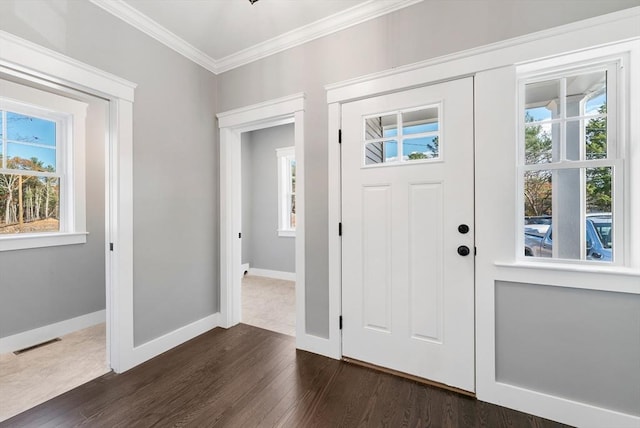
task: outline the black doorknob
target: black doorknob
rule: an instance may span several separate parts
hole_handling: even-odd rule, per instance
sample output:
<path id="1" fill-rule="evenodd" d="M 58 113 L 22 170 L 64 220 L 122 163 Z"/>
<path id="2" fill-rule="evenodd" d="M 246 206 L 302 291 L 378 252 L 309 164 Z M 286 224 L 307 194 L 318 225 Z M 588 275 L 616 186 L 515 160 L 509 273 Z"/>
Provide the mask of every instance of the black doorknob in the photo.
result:
<path id="1" fill-rule="evenodd" d="M 457 249 L 458 254 L 462 256 L 466 256 L 470 254 L 470 250 L 469 247 L 462 245 L 464 246 L 459 246 Z"/>
<path id="2" fill-rule="evenodd" d="M 469 231 L 469 226 L 465 224 L 462 224 L 458 226 L 458 229 L 459 233 L 464 234 L 468 233 Z"/>

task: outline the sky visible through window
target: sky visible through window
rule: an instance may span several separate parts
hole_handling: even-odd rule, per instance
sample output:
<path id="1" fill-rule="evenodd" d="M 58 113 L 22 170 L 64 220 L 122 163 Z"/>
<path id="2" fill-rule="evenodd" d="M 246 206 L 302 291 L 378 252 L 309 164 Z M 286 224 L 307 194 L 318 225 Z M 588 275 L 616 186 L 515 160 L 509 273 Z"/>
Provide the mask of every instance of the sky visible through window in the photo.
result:
<path id="1" fill-rule="evenodd" d="M 2 151 L 6 149 L 8 159 L 16 158 L 28 159 L 35 158 L 42 163 L 43 168 L 52 167 L 55 171 L 56 163 L 56 123 L 52 121 L 7 111 L 5 114 L 0 117 L 0 136 L 6 143 L 5 147 L 0 147 L 0 154 L 5 155 Z M 4 128 L 2 121 L 6 117 L 6 136 L 2 135 L 2 131 Z"/>

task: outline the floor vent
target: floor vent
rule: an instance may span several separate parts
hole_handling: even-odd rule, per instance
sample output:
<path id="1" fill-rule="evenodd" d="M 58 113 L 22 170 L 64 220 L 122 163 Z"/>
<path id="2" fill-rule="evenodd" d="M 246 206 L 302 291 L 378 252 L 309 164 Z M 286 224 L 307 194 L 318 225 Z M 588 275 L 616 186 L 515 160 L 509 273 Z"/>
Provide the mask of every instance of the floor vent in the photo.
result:
<path id="1" fill-rule="evenodd" d="M 19 350 L 12 352 L 16 355 L 19 355 L 24 353 L 41 347 L 46 346 L 55 342 L 61 341 L 61 338 L 55 338 L 50 340 Z"/>

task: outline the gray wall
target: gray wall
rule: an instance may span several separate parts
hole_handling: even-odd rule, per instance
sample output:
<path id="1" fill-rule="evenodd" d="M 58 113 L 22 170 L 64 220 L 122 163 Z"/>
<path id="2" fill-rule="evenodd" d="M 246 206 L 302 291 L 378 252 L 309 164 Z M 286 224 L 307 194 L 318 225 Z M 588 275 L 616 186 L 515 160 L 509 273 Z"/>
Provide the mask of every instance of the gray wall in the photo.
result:
<path id="1" fill-rule="evenodd" d="M 496 375 L 497 381 L 635 415 L 640 417 L 640 295 L 607 292 L 517 283 L 496 282 Z"/>
<path id="2" fill-rule="evenodd" d="M 0 338 L 105 309 L 105 206 L 104 202 L 105 158 L 105 122 L 109 104 L 102 99 L 82 97 L 81 101 L 88 102 L 86 129 L 86 220 L 88 235 L 86 244 L 2 252 L 0 258 Z"/>
<path id="3" fill-rule="evenodd" d="M 218 311 L 219 291 L 219 179 L 217 133 L 215 121 L 217 93 L 217 78 L 208 71 L 87 1 L 59 0 L 2 0 L 0 4 L 0 29 L 11 33 L 137 83 L 135 94 L 133 135 L 134 253 L 134 342 L 139 345 Z M 7 258 L 20 258 L 20 253 L 16 252 Z"/>
<path id="4" fill-rule="evenodd" d="M 640 5 L 639 0 L 563 0 L 551 1 L 529 0 L 510 1 L 500 0 L 460 0 L 456 1 L 426 1 L 396 12 L 314 41 L 219 75 L 219 110 L 224 111 L 300 92 L 306 92 L 305 122 L 306 242 L 306 331 L 327 338 L 329 329 L 328 306 L 327 130 L 327 106 L 324 85 L 335 82 L 479 46 L 621 9 Z"/>
<path id="5" fill-rule="evenodd" d="M 295 272 L 295 237 L 278 237 L 278 173 L 276 152 L 277 148 L 294 146 L 295 142 L 294 137 L 294 124 L 288 124 L 245 133 L 242 134 L 242 144 L 241 148 L 242 158 L 242 255 L 243 263 L 249 263 L 252 268 L 289 272 Z"/>

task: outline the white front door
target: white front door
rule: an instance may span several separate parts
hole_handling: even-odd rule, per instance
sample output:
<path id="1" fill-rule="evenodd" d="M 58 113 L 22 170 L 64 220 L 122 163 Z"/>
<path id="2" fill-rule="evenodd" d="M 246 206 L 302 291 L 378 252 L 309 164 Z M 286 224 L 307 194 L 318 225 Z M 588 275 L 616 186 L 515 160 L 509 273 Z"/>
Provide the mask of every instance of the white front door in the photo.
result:
<path id="1" fill-rule="evenodd" d="M 342 242 L 343 356 L 406 373 L 469 391 L 474 391 L 474 197 L 473 78 L 467 78 L 344 104 L 342 112 Z"/>

